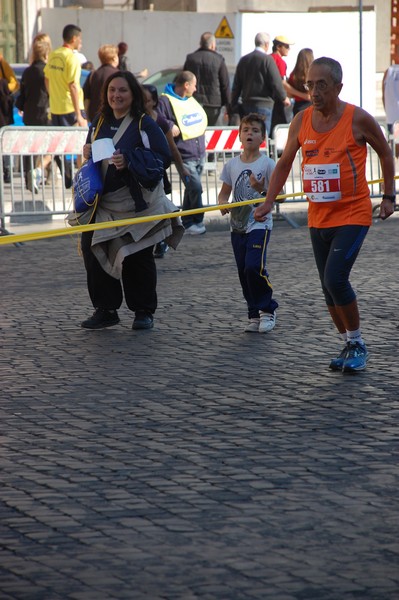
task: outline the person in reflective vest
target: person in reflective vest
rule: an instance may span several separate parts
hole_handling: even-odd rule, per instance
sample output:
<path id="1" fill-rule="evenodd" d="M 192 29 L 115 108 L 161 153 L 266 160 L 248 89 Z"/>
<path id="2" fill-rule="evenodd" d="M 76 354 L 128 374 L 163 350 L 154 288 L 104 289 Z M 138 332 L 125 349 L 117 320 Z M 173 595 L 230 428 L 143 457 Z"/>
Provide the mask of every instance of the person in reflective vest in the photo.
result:
<path id="1" fill-rule="evenodd" d="M 201 176 L 205 161 L 205 138 L 204 134 L 207 126 L 207 116 L 201 105 L 194 99 L 193 95 L 196 90 L 197 79 L 191 71 L 182 71 L 177 74 L 174 83 L 167 84 L 165 91 L 159 98 L 158 110 L 165 118 L 169 124 L 178 149 L 182 157 L 183 164 L 190 174 L 187 178 L 182 207 L 186 210 L 202 208 L 202 191 Z M 204 213 L 184 216 L 182 220 L 187 234 L 196 235 L 205 233 L 206 229 L 203 223 Z"/>

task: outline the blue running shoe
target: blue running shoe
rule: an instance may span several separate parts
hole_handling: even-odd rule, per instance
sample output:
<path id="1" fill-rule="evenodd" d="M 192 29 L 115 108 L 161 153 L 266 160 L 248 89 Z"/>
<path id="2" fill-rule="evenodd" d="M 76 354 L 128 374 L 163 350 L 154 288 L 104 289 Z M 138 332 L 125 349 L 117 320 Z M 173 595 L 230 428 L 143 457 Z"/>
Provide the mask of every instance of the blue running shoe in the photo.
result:
<path id="1" fill-rule="evenodd" d="M 343 349 L 339 355 L 334 359 L 332 359 L 329 365 L 329 368 L 334 371 L 342 371 L 343 365 L 348 352 L 348 344 L 345 344 L 344 348 Z"/>
<path id="2" fill-rule="evenodd" d="M 362 370 L 366 368 L 366 364 L 368 359 L 368 353 L 367 349 L 365 345 L 358 342 L 348 342 L 347 347 L 347 354 L 343 362 L 342 371 L 345 372 L 354 372 Z"/>

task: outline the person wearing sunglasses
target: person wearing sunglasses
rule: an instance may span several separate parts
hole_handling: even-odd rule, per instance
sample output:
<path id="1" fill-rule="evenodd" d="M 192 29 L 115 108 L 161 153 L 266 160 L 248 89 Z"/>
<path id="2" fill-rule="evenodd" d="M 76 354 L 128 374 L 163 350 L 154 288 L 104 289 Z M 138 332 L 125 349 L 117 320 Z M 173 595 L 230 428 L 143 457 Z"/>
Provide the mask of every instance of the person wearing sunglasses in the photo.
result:
<path id="1" fill-rule="evenodd" d="M 287 64 L 284 59 L 289 54 L 291 47 L 295 42 L 283 35 L 279 35 L 274 38 L 272 48 L 272 52 L 271 56 L 276 64 L 281 77 L 283 86 L 287 94 L 288 98 L 292 98 L 297 97 L 304 101 L 309 100 L 307 92 L 294 87 L 291 84 L 287 79 Z M 271 124 L 271 134 L 272 137 L 275 126 L 288 123 L 292 120 L 291 99 L 288 106 L 276 97 L 273 108 Z"/>

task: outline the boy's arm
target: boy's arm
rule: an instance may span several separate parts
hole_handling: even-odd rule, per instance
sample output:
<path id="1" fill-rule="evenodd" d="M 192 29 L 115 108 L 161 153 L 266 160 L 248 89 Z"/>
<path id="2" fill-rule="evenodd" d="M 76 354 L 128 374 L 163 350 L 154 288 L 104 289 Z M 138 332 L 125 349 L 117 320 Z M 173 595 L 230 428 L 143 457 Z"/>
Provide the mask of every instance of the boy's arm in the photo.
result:
<path id="1" fill-rule="evenodd" d="M 224 182 L 223 181 L 222 187 L 218 195 L 218 204 L 221 205 L 227 204 L 232 190 L 232 186 L 229 185 Z M 228 208 L 224 208 L 220 211 L 222 215 L 228 214 L 230 212 Z"/>
<path id="2" fill-rule="evenodd" d="M 265 220 L 268 213 L 271 212 L 276 197 L 284 187 L 286 181 L 289 175 L 293 163 L 300 146 L 298 139 L 299 133 L 301 126 L 304 111 L 300 111 L 291 122 L 289 130 L 288 139 L 282 155 L 279 160 L 273 172 L 269 183 L 265 202 L 257 207 L 254 214 L 255 220 L 261 222 Z"/>

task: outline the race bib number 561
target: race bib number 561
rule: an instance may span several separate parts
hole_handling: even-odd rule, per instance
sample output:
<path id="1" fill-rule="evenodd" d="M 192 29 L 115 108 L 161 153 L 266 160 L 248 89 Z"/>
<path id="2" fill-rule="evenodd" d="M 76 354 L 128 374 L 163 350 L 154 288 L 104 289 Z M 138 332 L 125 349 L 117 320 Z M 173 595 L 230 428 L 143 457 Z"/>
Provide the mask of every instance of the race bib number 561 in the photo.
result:
<path id="1" fill-rule="evenodd" d="M 309 201 L 316 202 L 327 202 L 336 201 L 341 199 L 340 180 L 340 166 L 337 162 L 336 164 L 320 164 L 322 165 L 313 164 L 305 165 L 303 173 L 303 187 Z"/>

